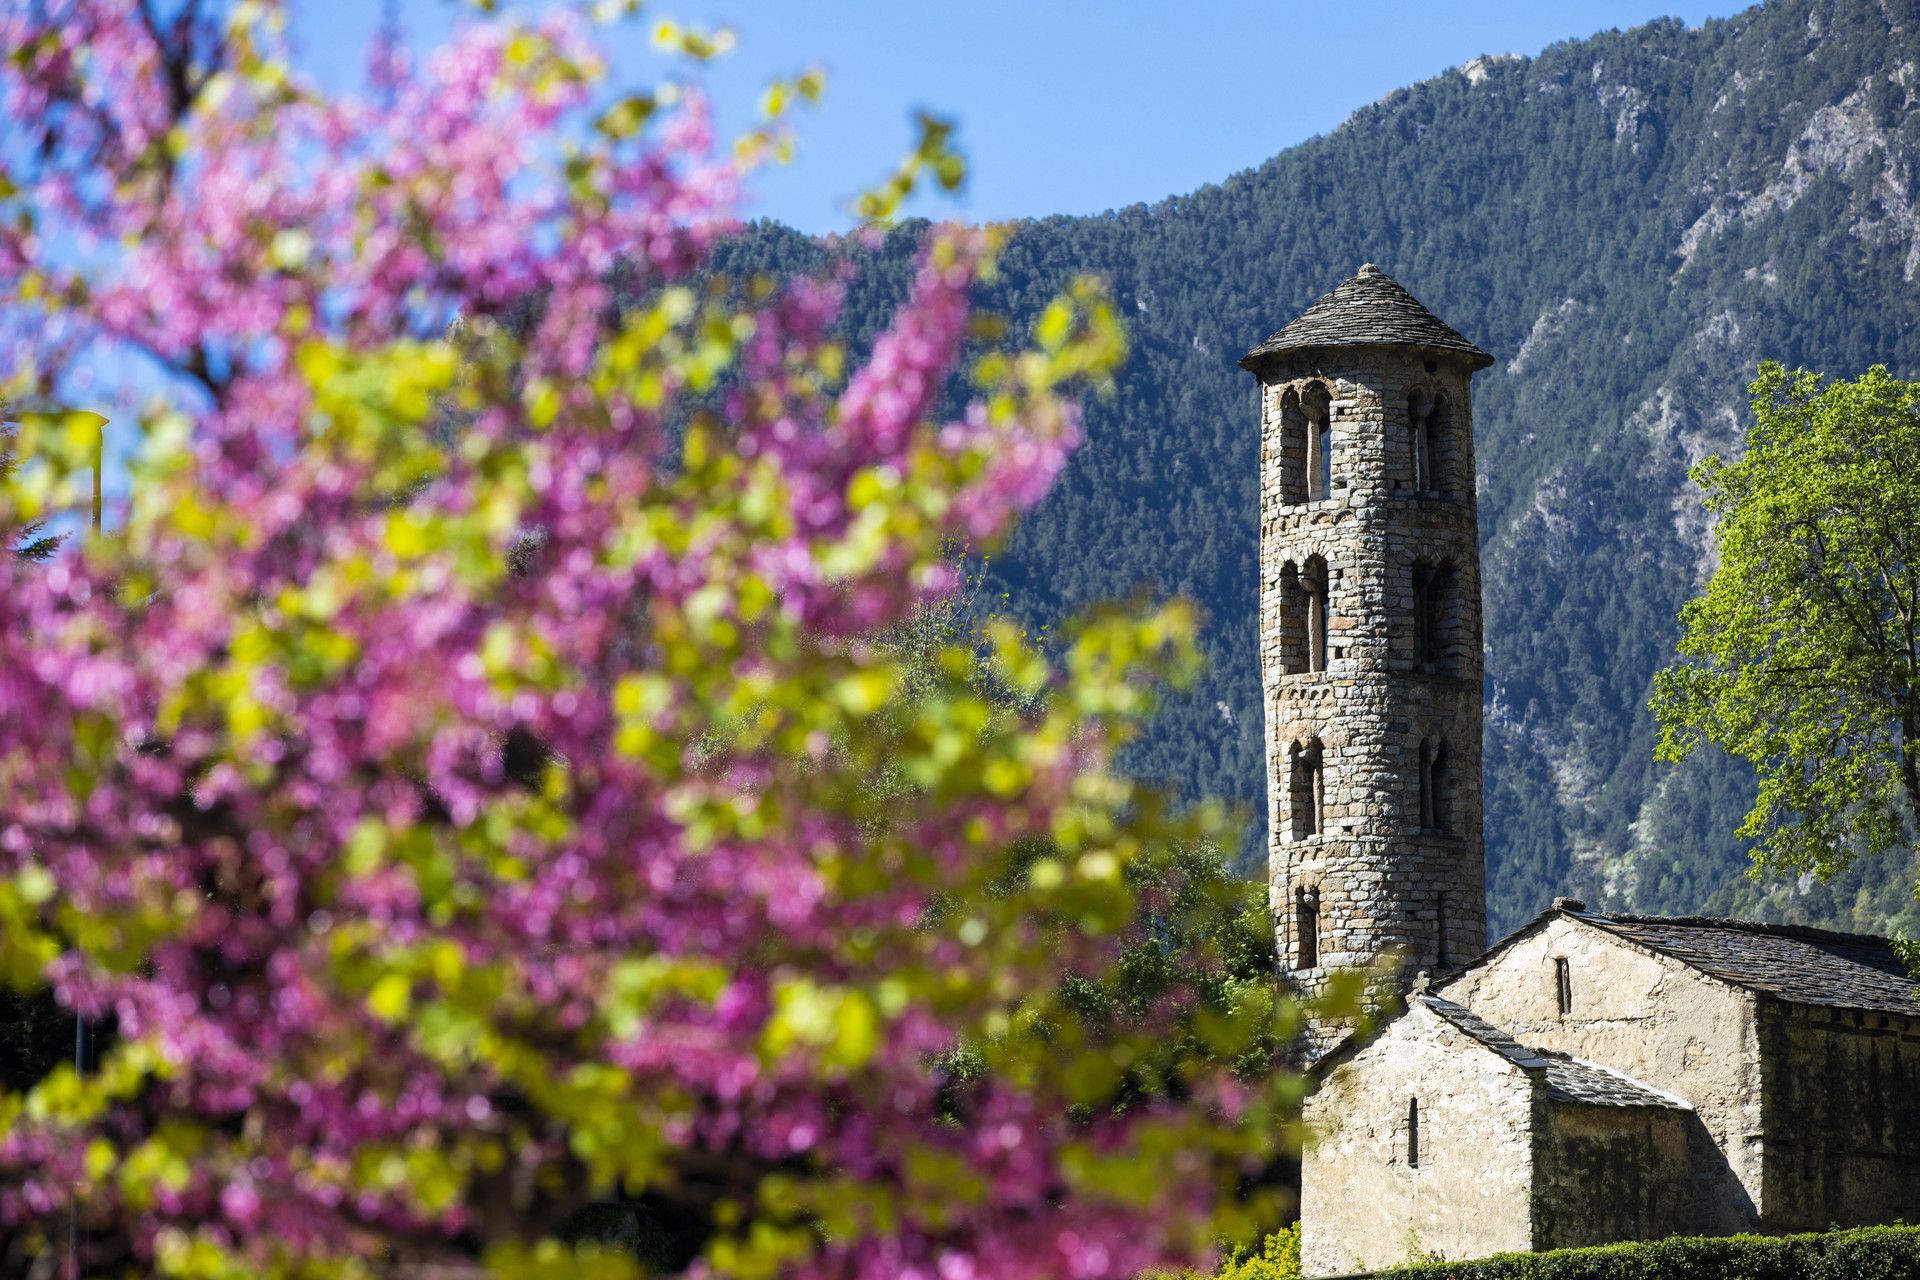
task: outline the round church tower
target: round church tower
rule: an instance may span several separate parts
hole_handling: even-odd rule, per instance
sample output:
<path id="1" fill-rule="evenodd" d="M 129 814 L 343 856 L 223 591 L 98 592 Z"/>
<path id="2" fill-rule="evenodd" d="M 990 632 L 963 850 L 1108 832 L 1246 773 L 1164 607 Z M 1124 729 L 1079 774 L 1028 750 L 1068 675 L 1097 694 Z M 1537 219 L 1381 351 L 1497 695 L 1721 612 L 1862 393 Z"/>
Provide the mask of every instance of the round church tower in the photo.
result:
<path id="1" fill-rule="evenodd" d="M 1364 966 L 1385 953 L 1397 954 L 1404 980 L 1419 970 L 1444 971 L 1476 957 L 1487 943 L 1481 787 L 1482 677 L 1481 611 L 1470 378 L 1494 359 L 1425 309 L 1399 284 L 1370 263 L 1239 361 L 1261 382 L 1261 647 L 1268 769 L 1269 883 L 1282 975 L 1304 992 L 1317 991 L 1333 968 Z"/>

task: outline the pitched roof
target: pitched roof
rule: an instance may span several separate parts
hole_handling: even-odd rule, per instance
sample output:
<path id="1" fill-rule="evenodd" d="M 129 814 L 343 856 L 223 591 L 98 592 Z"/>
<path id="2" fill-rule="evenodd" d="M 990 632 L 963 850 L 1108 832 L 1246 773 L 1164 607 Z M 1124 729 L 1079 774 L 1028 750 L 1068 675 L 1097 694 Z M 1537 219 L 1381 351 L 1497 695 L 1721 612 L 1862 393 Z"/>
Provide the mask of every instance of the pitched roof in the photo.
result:
<path id="1" fill-rule="evenodd" d="M 1915 979 L 1895 953 L 1890 939 L 1797 926 L 1700 917 L 1663 917 L 1603 913 L 1562 908 L 1566 914 L 1609 933 L 1671 957 L 1699 971 L 1748 990 L 1797 1004 L 1920 1016 Z"/>
<path id="2" fill-rule="evenodd" d="M 1691 1110 L 1690 1104 L 1612 1069 L 1558 1052 L 1524 1046 L 1506 1031 L 1491 1024 L 1457 1003 L 1432 995 L 1418 995 L 1413 998 L 1475 1040 L 1530 1073 L 1543 1076 L 1550 1099 L 1592 1105 L 1627 1107 L 1656 1107 Z"/>
<path id="3" fill-rule="evenodd" d="M 1494 358 L 1436 317 L 1396 281 L 1369 263 L 1239 360 L 1241 366 L 1253 371 L 1266 357 L 1287 352 L 1358 346 L 1405 345 L 1455 352 L 1468 356 L 1473 369 L 1489 367 Z"/>

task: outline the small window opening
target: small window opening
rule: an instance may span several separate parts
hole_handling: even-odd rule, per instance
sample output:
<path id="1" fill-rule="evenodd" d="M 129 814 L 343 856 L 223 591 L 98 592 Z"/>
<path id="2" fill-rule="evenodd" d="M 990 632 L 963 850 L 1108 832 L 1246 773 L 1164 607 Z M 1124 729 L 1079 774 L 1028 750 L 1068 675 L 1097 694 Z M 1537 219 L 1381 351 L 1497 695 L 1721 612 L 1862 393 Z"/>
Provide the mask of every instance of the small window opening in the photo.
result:
<path id="1" fill-rule="evenodd" d="M 1306 460 L 1307 496 L 1309 501 L 1325 499 L 1331 494 L 1332 460 L 1333 446 L 1330 413 L 1330 399 L 1324 387 L 1316 385 L 1309 387 L 1303 399 L 1303 410 L 1306 426 L 1307 456 Z"/>
<path id="2" fill-rule="evenodd" d="M 1291 752 L 1291 787 L 1292 831 L 1294 839 L 1304 839 L 1321 833 L 1324 800 L 1323 753 L 1318 739 L 1295 745 Z"/>
<path id="3" fill-rule="evenodd" d="M 1560 1016 L 1568 1016 L 1572 1010 L 1572 1002 L 1569 961 L 1562 956 L 1554 959 L 1557 1005 Z"/>
<path id="4" fill-rule="evenodd" d="M 1447 894 L 1440 890 L 1436 895 L 1436 962 L 1438 967 L 1445 968 L 1450 965 L 1447 935 L 1448 930 L 1447 907 Z"/>
<path id="5" fill-rule="evenodd" d="M 1296 968 L 1308 970 L 1319 965 L 1319 891 L 1317 887 L 1301 887 L 1296 889 Z"/>
<path id="6" fill-rule="evenodd" d="M 1408 1166 L 1416 1169 L 1420 1162 L 1420 1128 L 1419 1101 L 1416 1097 L 1409 1100 L 1408 1117 Z"/>

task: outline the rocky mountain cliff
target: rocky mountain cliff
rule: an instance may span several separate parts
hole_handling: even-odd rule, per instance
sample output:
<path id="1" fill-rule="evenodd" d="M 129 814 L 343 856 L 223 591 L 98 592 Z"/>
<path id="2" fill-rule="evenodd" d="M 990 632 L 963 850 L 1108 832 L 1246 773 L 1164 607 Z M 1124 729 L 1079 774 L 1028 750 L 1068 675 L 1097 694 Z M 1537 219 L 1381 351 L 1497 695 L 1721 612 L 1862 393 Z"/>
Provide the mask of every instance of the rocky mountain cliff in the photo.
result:
<path id="1" fill-rule="evenodd" d="M 1170 706 L 1136 763 L 1189 789 L 1239 799 L 1262 824 L 1261 706 L 1255 661 L 1257 420 L 1252 382 L 1234 360 L 1364 262 L 1375 262 L 1500 362 L 1475 382 L 1487 642 L 1487 828 L 1493 930 L 1503 932 L 1565 892 L 1617 909 L 1745 914 L 1869 929 L 1916 926 L 1912 865 L 1867 867 L 1832 885 L 1750 884 L 1734 830 L 1749 798 L 1742 770 L 1708 754 L 1677 771 L 1652 763 L 1648 685 L 1677 638 L 1676 612 L 1708 567 L 1707 527 L 1685 472 L 1690 462 L 1739 440 L 1753 368 L 1763 357 L 1846 376 L 1879 362 L 1910 378 L 1920 366 L 1920 0 L 1778 0 L 1697 30 L 1673 20 L 1550 47 L 1536 58 L 1488 57 L 1383 98 L 1337 128 L 1211 188 L 1098 217 L 1046 219 L 1021 228 L 994 302 L 1022 319 L 1077 270 L 1107 274 L 1129 317 L 1136 349 L 1116 397 L 1092 408 L 1089 445 L 993 570 L 1011 608 L 1034 619 L 1058 619 L 1085 602 L 1139 590 L 1184 592 L 1209 610 L 1210 678 Z M 884 269 L 854 300 L 876 315 L 900 276 Z"/>

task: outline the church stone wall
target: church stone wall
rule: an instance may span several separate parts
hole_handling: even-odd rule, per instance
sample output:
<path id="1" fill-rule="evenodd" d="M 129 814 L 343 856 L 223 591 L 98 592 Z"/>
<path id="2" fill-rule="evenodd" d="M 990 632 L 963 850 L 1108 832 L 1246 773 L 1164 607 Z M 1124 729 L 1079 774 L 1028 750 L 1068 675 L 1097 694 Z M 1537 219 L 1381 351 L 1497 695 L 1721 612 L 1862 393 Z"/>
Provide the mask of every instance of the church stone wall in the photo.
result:
<path id="1" fill-rule="evenodd" d="M 1788 1232 L 1897 1221 L 1920 1222 L 1920 1020 L 1860 1011 L 1822 1008 L 1768 1001 L 1761 1006 L 1764 1195 L 1760 1199 L 1765 1230 Z"/>
<path id="2" fill-rule="evenodd" d="M 1692 1103 L 1697 1119 L 1689 1127 L 1693 1180 L 1689 1230 L 1706 1235 L 1758 1229 L 1762 1186 L 1761 1056 L 1755 1003 L 1750 994 L 1696 972 L 1674 960 L 1635 948 L 1566 916 L 1555 916 L 1446 985 L 1441 993 L 1509 1031 L 1525 1044 L 1562 1051 L 1615 1069 Z M 1566 961 L 1570 1011 L 1560 1013 L 1558 965 Z"/>
<path id="3" fill-rule="evenodd" d="M 1270 848 L 1269 881 L 1282 968 L 1297 988 L 1314 992 L 1332 968 L 1365 966 L 1384 954 L 1398 958 L 1404 975 L 1459 967 L 1486 946 L 1481 796 L 1482 650 L 1469 365 L 1466 359 L 1413 348 L 1380 347 L 1321 357 L 1276 356 L 1262 367 L 1261 654 L 1266 711 Z M 1308 497 L 1314 456 L 1300 443 L 1321 403 L 1332 430 L 1327 497 Z M 1418 488 L 1415 409 L 1444 402 L 1443 447 L 1429 450 L 1430 488 Z M 1306 585 L 1325 565 L 1325 669 L 1310 670 Z M 1423 797 L 1423 755 L 1445 745 L 1444 795 Z M 1301 788 L 1293 761 L 1318 746 L 1322 793 Z M 1418 602 L 1429 572 L 1447 570 L 1440 605 L 1423 620 Z"/>
<path id="4" fill-rule="evenodd" d="M 1669 1108 L 1605 1106 L 1550 1102 L 1536 1143 L 1534 1189 L 1534 1248 L 1541 1250 L 1660 1238 L 1693 1230 L 1689 1135 L 1691 1113 Z"/>
<path id="5" fill-rule="evenodd" d="M 1532 1247 L 1531 1201 L 1533 1129 L 1542 1091 L 1526 1072 L 1418 1005 L 1390 1025 L 1379 1039 L 1333 1068 L 1306 1106 L 1306 1120 L 1317 1136 L 1303 1156 L 1301 1214 L 1303 1272 L 1310 1276 L 1372 1270 L 1431 1253 L 1456 1259 Z M 1418 1101 L 1418 1165 L 1410 1163 L 1411 1102 Z"/>

